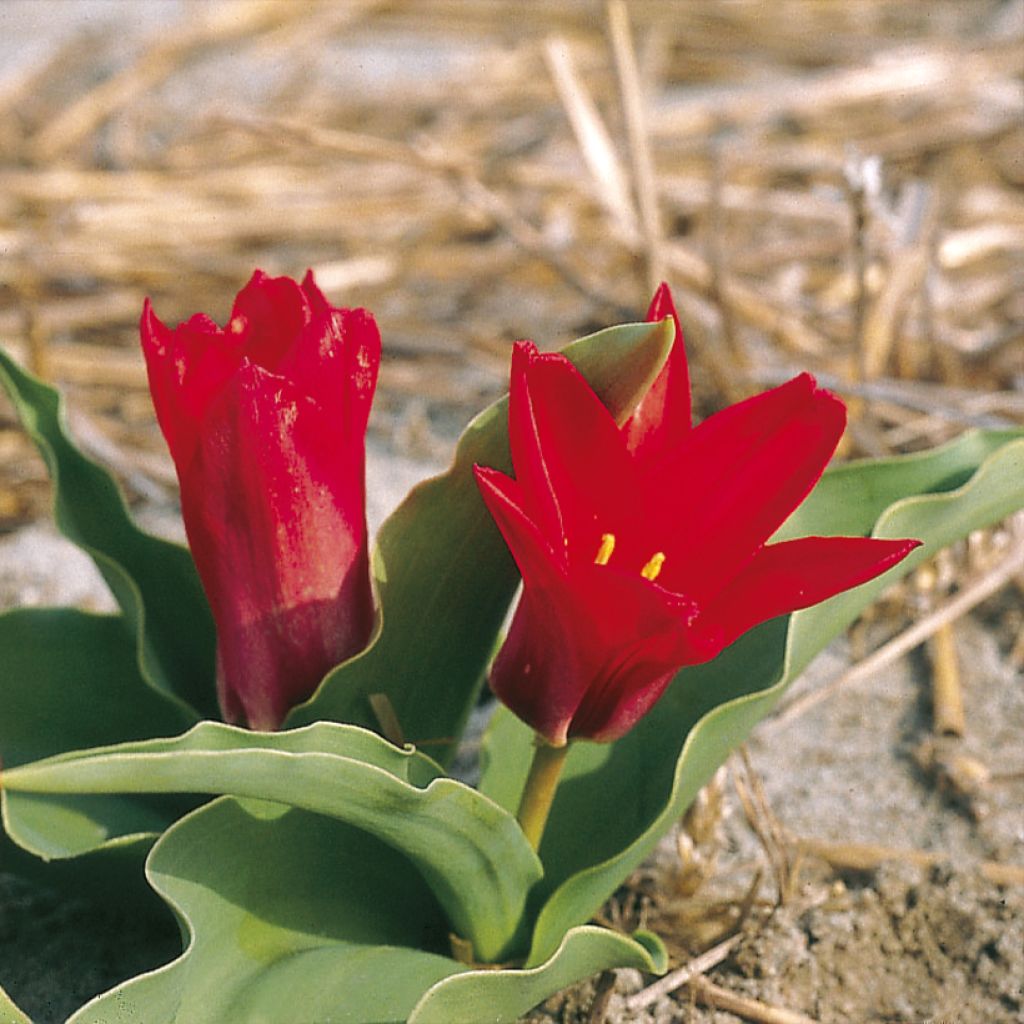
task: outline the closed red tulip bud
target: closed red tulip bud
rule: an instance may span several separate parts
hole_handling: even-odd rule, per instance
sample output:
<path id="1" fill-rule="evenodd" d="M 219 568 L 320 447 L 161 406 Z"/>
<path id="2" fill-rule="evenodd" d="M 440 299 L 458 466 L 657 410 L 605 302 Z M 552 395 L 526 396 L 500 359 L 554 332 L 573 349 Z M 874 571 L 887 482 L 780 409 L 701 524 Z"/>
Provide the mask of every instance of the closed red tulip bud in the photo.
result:
<path id="1" fill-rule="evenodd" d="M 621 429 L 570 361 L 558 354 L 540 354 L 530 342 L 519 342 L 513 351 L 509 420 L 514 479 L 493 469 L 475 467 L 479 488 L 521 571 L 524 589 L 507 638 L 493 665 L 490 684 L 499 698 L 553 747 L 577 737 L 609 742 L 623 735 L 655 704 L 679 667 L 706 662 L 757 623 L 816 603 L 877 576 L 918 546 L 918 541 L 816 536 L 772 544 L 766 542 L 815 485 L 843 433 L 847 414 L 841 401 L 805 374 L 773 390 L 729 407 L 692 428 L 685 352 L 678 332 L 667 364 L 631 418 Z M 648 318 L 676 317 L 668 289 L 661 286 Z"/>
<path id="2" fill-rule="evenodd" d="M 159 321 L 147 300 L 141 322 L 141 336 L 156 413 L 177 469 L 186 535 L 216 622 L 218 695 L 225 720 L 260 729 L 277 729 L 290 709 L 310 696 L 328 670 L 365 647 L 374 624 L 365 515 L 365 432 L 380 360 L 380 336 L 373 317 L 365 310 L 332 308 L 308 272 L 302 283 L 257 272 L 238 295 L 226 328 L 200 313 L 172 330 Z"/>

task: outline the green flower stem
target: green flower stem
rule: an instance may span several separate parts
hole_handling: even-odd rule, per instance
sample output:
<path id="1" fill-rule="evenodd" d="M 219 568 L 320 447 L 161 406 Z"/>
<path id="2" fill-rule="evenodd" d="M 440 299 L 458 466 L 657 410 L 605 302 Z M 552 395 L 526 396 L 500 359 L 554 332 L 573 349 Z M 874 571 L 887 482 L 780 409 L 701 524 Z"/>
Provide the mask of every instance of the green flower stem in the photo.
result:
<path id="1" fill-rule="evenodd" d="M 564 764 L 569 748 L 568 744 L 556 747 L 538 736 L 535 741 L 535 752 L 519 805 L 517 819 L 532 848 L 538 850 Z"/>

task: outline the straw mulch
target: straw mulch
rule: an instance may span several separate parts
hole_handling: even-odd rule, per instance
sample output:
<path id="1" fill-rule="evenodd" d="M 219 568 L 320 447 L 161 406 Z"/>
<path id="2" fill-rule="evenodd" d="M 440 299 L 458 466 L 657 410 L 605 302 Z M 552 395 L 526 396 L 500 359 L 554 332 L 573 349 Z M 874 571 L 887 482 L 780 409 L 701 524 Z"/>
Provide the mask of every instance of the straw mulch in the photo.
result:
<path id="1" fill-rule="evenodd" d="M 0 81 L 0 338 L 40 373 L 68 388 L 88 443 L 117 446 L 117 459 L 136 485 L 171 482 L 153 426 L 135 328 L 144 295 L 169 322 L 203 309 L 220 318 L 252 268 L 298 275 L 309 264 L 332 299 L 372 307 L 383 325 L 387 352 L 376 426 L 430 447 L 501 388 L 510 339 L 529 335 L 545 346 L 642 312 L 651 284 L 667 277 L 681 302 L 703 412 L 807 367 L 848 396 L 863 396 L 849 451 L 878 454 L 932 444 L 971 425 L 1021 422 L 1024 306 L 1020 6 L 1006 3 L 816 2 L 757 3 L 651 2 L 606 10 L 592 1 L 561 4 L 451 1 L 290 3 L 233 1 L 184 7 L 180 23 L 129 23 L 124 34 L 79 32 L 8 69 Z M 1 435 L 0 524 L 8 528 L 41 511 L 40 468 L 7 418 Z"/>

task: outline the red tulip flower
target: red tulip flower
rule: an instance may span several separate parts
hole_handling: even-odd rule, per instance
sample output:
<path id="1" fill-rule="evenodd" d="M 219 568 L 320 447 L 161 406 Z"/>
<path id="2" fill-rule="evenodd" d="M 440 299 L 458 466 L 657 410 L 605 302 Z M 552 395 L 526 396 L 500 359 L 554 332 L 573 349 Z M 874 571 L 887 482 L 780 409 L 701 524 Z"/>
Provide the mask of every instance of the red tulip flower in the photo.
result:
<path id="1" fill-rule="evenodd" d="M 213 612 L 218 638 L 218 695 L 225 719 L 260 729 L 277 729 L 290 708 L 310 696 L 327 671 L 366 646 L 374 621 L 365 514 L 365 431 L 380 359 L 380 336 L 373 317 L 365 310 L 332 308 L 308 272 L 302 283 L 257 272 L 237 297 L 225 329 L 200 313 L 171 331 L 156 317 L 147 299 L 141 322 L 141 336 L 156 413 L 177 469 L 184 520 L 190 547 Z"/>
<path id="2" fill-rule="evenodd" d="M 677 322 L 676 342 L 667 364 L 631 418 L 621 429 L 570 361 L 558 354 L 539 354 L 532 342 L 517 343 L 512 360 L 509 424 L 514 479 L 492 469 L 475 467 L 479 488 L 520 569 L 525 587 L 507 638 L 492 668 L 491 684 L 497 696 L 554 748 L 576 737 L 609 742 L 623 735 L 654 705 L 679 667 L 706 662 L 757 623 L 816 603 L 877 576 L 917 546 L 917 541 L 816 536 L 772 544 L 766 542 L 817 482 L 844 431 L 844 404 L 805 374 L 773 390 L 727 408 L 692 428 L 685 354 Z M 653 301 L 649 319 L 675 315 L 669 291 L 663 285 Z"/>

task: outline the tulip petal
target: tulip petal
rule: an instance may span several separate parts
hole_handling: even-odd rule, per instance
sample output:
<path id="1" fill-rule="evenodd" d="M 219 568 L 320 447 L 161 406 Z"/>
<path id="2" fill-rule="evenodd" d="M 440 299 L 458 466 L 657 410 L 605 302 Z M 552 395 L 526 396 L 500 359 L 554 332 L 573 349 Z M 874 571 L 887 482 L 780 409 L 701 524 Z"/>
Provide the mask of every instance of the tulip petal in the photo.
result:
<path id="1" fill-rule="evenodd" d="M 667 284 L 663 282 L 654 294 L 645 319 L 649 322 L 658 322 L 671 316 L 675 329 L 675 339 L 666 363 L 629 420 L 622 429 L 627 439 L 627 447 L 638 459 L 655 460 L 669 453 L 690 430 L 692 422 L 691 391 L 684 337 L 671 292 Z"/>
<path id="2" fill-rule="evenodd" d="M 618 665 L 614 678 L 614 686 L 606 690 L 588 689 L 571 723 L 568 734 L 570 739 L 577 736 L 597 742 L 612 742 L 631 730 L 636 723 L 650 711 L 660 698 L 674 677 L 678 666 L 646 657 L 646 649 L 639 645 L 629 660 Z"/>
<path id="3" fill-rule="evenodd" d="M 664 536 L 668 555 L 663 584 L 688 593 L 703 603 L 726 586 L 811 490 L 826 466 L 845 428 L 845 407 L 834 395 L 817 387 L 810 374 L 802 374 L 784 385 L 730 407 L 708 418 L 689 434 L 673 457 L 648 474 L 649 506 L 657 520 L 654 530 Z"/>
<path id="4" fill-rule="evenodd" d="M 328 313 L 334 308 L 329 302 L 317 284 L 312 269 L 308 269 L 300 286 L 305 295 L 313 314 L 315 315 Z"/>
<path id="5" fill-rule="evenodd" d="M 327 670 L 365 645 L 374 621 L 363 507 L 362 436 L 346 437 L 334 433 L 334 416 L 285 380 L 246 361 L 208 413 L 189 471 L 182 478 L 182 510 L 192 551 L 218 626 L 221 703 L 226 712 L 241 705 L 248 723 L 255 728 L 276 728 L 290 707 L 309 696 Z"/>
<path id="6" fill-rule="evenodd" d="M 490 674 L 490 685 L 500 700 L 554 744 L 564 744 L 572 715 L 589 680 L 585 667 L 580 664 L 578 646 L 566 641 L 562 613 L 572 610 L 573 594 L 564 581 L 565 556 L 557 559 L 541 532 L 522 507 L 520 485 L 496 470 L 474 465 L 474 472 L 482 497 L 510 549 L 524 581 L 524 590 L 504 643 Z"/>
<path id="7" fill-rule="evenodd" d="M 679 648 L 681 630 L 693 615 L 693 605 L 668 595 L 639 578 L 604 567 L 586 566 L 571 570 L 569 577 L 552 573 L 546 581 L 524 578 L 524 589 L 505 642 L 491 670 L 490 681 L 494 694 L 552 744 L 561 745 L 574 735 L 610 740 L 624 733 L 655 703 L 681 659 Z"/>
<path id="8" fill-rule="evenodd" d="M 721 650 L 759 622 L 824 601 L 838 593 L 869 581 L 900 561 L 921 543 L 915 540 L 886 540 L 850 537 L 808 537 L 769 545 L 760 550 L 745 569 L 702 612 L 693 629 Z"/>
<path id="9" fill-rule="evenodd" d="M 588 563 L 568 571 L 565 558 L 558 559 L 522 506 L 518 484 L 496 470 L 473 467 L 480 490 L 520 569 L 524 589 L 507 637 L 489 676 L 494 694 L 550 742 L 558 746 L 577 733 L 608 741 L 626 732 L 657 701 L 683 656 L 679 648 L 686 638 L 683 629 L 696 613 L 692 602 L 650 583 L 639 576 Z"/>
<path id="10" fill-rule="evenodd" d="M 317 285 L 312 270 L 308 270 L 301 285 L 314 316 L 301 344 L 294 347 L 296 351 L 303 352 L 304 361 L 300 376 L 291 377 L 297 381 L 304 381 L 309 387 L 308 393 L 326 406 L 335 406 L 339 395 L 345 395 L 343 421 L 337 428 L 361 436 L 365 433 L 377 380 L 381 356 L 381 334 L 374 318 L 366 309 L 339 309 L 332 306 Z M 317 345 L 309 345 L 309 334 L 316 338 Z M 300 369 L 298 359 L 294 369 L 297 375 Z"/>
<path id="11" fill-rule="evenodd" d="M 615 421 L 577 369 L 563 355 L 538 353 L 533 343 L 519 342 L 514 349 L 509 414 L 510 440 L 513 463 L 525 506 L 553 546 L 569 544 L 570 554 L 592 559 L 602 533 L 614 530 L 625 514 L 623 507 L 636 492 L 631 483 L 637 475 Z"/>
<path id="12" fill-rule="evenodd" d="M 230 344 L 223 330 L 206 316 L 196 315 L 172 331 L 161 322 L 146 299 L 140 324 L 140 331 L 152 396 L 158 420 L 179 471 L 190 462 L 203 417 L 239 366 L 241 344 Z"/>
<path id="13" fill-rule="evenodd" d="M 491 515 L 502 534 L 523 578 L 546 577 L 549 572 L 564 572 L 568 563 L 563 546 L 560 551 L 550 545 L 524 506 L 522 489 L 519 482 L 492 468 L 474 465 L 473 470 L 481 495 Z"/>
<path id="14" fill-rule="evenodd" d="M 245 354 L 248 359 L 269 370 L 279 373 L 279 366 L 312 318 L 312 310 L 304 288 L 289 277 L 270 277 L 258 269 L 236 298 L 227 332 L 240 334 L 244 339 Z"/>
<path id="15" fill-rule="evenodd" d="M 332 410 L 334 421 L 333 430 L 340 436 L 364 436 L 377 379 L 381 350 L 381 337 L 374 318 L 364 309 L 344 309 L 315 314 L 278 365 L 276 372 L 293 383 L 321 406 Z"/>
<path id="16" fill-rule="evenodd" d="M 692 649 L 688 626 L 697 616 L 697 606 L 684 595 L 672 593 L 635 575 L 593 565 L 584 568 L 576 596 L 587 608 L 586 632 L 577 633 L 574 642 L 591 644 L 598 656 L 591 668 L 591 677 L 573 717 L 568 736 L 583 736 L 601 742 L 609 742 L 625 734 L 659 699 L 681 663 L 702 660 Z"/>

